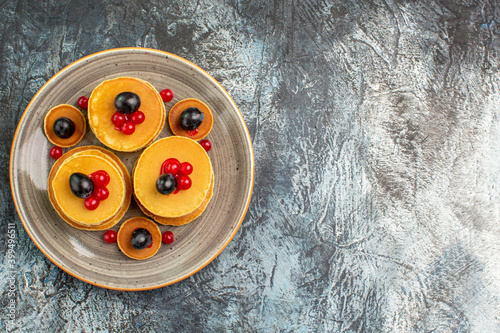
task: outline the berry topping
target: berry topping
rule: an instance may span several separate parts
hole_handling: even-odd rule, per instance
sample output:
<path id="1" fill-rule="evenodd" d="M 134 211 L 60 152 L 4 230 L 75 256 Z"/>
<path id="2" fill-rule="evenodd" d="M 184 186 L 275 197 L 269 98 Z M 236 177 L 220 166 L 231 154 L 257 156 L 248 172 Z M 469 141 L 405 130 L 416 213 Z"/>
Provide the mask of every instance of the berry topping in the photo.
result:
<path id="1" fill-rule="evenodd" d="M 140 98 L 137 94 L 130 92 L 122 92 L 116 96 L 114 103 L 116 110 L 120 112 L 125 114 L 129 114 L 138 110 L 140 106 L 141 102 Z"/>
<path id="2" fill-rule="evenodd" d="M 206 140 L 201 140 L 199 143 L 205 150 L 207 153 L 212 147 L 212 145 L 210 141 L 205 139 Z"/>
<path id="3" fill-rule="evenodd" d="M 165 231 L 162 235 L 162 239 L 163 243 L 168 244 L 170 244 L 174 242 L 174 234 L 170 231 Z"/>
<path id="4" fill-rule="evenodd" d="M 60 117 L 54 122 L 53 129 L 55 135 L 62 139 L 66 139 L 71 137 L 74 134 L 75 130 L 75 125 L 73 121 L 68 118 L 64 117 Z"/>
<path id="5" fill-rule="evenodd" d="M 106 200 L 109 196 L 109 190 L 105 187 L 98 187 L 94 192 L 93 194 L 97 200 L 102 201 L 102 200 Z"/>
<path id="6" fill-rule="evenodd" d="M 94 188 L 94 184 L 92 180 L 87 175 L 80 173 L 74 173 L 69 177 L 69 182 L 70 188 L 74 195 L 80 198 L 84 199 L 89 198 L 92 194 Z"/>
<path id="7" fill-rule="evenodd" d="M 190 175 L 193 171 L 193 166 L 188 162 L 182 162 L 180 166 L 180 172 L 182 175 L 186 175 L 186 176 Z"/>
<path id="8" fill-rule="evenodd" d="M 149 247 L 152 243 L 152 236 L 150 232 L 146 229 L 142 228 L 138 228 L 140 229 L 137 229 L 132 232 L 131 241 L 131 245 L 136 249 L 140 250 Z"/>
<path id="9" fill-rule="evenodd" d="M 123 124 L 126 120 L 125 115 L 118 111 L 116 111 L 113 115 L 111 119 L 112 123 L 116 126 L 119 126 Z"/>
<path id="10" fill-rule="evenodd" d="M 86 96 L 82 96 L 80 97 L 79 97 L 77 102 L 78 106 L 82 109 L 87 109 L 88 107 L 88 98 Z"/>
<path id="11" fill-rule="evenodd" d="M 96 197 L 92 196 L 86 198 L 84 202 L 85 207 L 89 210 L 94 210 L 98 208 L 100 202 Z"/>
<path id="12" fill-rule="evenodd" d="M 168 173 L 164 173 L 157 178 L 156 185 L 157 191 L 162 194 L 166 195 L 170 194 L 175 191 L 175 190 L 177 186 L 177 181 L 175 177 L 172 174 Z"/>
<path id="13" fill-rule="evenodd" d="M 182 129 L 188 131 L 192 131 L 198 128 L 201 124 L 204 118 L 204 114 L 197 108 L 195 107 L 192 107 L 188 108 L 182 112 L 179 118 L 179 124 Z"/>
<path id="14" fill-rule="evenodd" d="M 116 242 L 117 240 L 117 233 L 113 230 L 108 230 L 104 233 L 103 238 L 103 239 L 106 243 L 111 244 Z"/>
<path id="15" fill-rule="evenodd" d="M 173 158 L 168 158 L 162 165 L 161 170 L 161 174 L 168 173 L 172 174 L 173 175 L 177 174 L 180 170 L 181 164 L 177 159 Z"/>
<path id="16" fill-rule="evenodd" d="M 108 173 L 106 171 L 102 170 L 98 170 L 90 175 L 90 177 L 94 183 L 95 186 L 98 187 L 104 187 L 108 185 L 110 181 L 110 177 Z"/>
<path id="17" fill-rule="evenodd" d="M 173 92 L 169 89 L 165 89 L 160 92 L 161 99 L 162 97 L 163 102 L 170 102 L 173 98 Z"/>
<path id="18" fill-rule="evenodd" d="M 140 124 L 144 122 L 145 120 L 145 114 L 142 112 L 138 110 L 134 112 L 130 114 L 129 114 L 127 118 L 135 124 Z"/>
<path id="19" fill-rule="evenodd" d="M 186 190 L 190 188 L 192 184 L 191 179 L 186 175 L 182 175 L 177 179 L 178 187 L 181 190 Z"/>
<path id="20" fill-rule="evenodd" d="M 124 134 L 129 135 L 133 134 L 135 131 L 135 126 L 133 122 L 129 121 L 125 121 L 120 127 L 120 129 Z"/>
<path id="21" fill-rule="evenodd" d="M 62 156 L 62 148 L 58 147 L 59 146 L 56 146 L 52 147 L 49 153 L 50 155 L 53 159 L 57 159 Z"/>

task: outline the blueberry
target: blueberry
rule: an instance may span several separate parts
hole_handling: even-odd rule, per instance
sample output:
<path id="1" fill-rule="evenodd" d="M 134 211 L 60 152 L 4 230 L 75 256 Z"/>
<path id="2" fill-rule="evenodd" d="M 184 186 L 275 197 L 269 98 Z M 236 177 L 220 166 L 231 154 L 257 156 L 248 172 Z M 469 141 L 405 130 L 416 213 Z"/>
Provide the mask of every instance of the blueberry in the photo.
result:
<path id="1" fill-rule="evenodd" d="M 179 118 L 180 126 L 183 130 L 190 131 L 194 130 L 200 126 L 204 118 L 204 114 L 197 108 L 194 107 L 190 107 L 182 112 Z"/>
<path id="2" fill-rule="evenodd" d="M 73 194 L 78 197 L 84 199 L 90 197 L 93 192 L 94 186 L 93 181 L 86 175 L 82 173 L 74 173 L 69 177 L 69 182 L 70 188 Z"/>
<path id="3" fill-rule="evenodd" d="M 177 181 L 176 179 L 172 174 L 168 173 L 164 173 L 157 178 L 156 185 L 157 191 L 162 194 L 166 195 L 170 194 L 174 192 L 177 186 Z"/>
<path id="4" fill-rule="evenodd" d="M 64 117 L 60 117 L 54 122 L 53 129 L 54 132 L 59 138 L 64 139 L 70 138 L 74 133 L 75 131 L 75 125 L 73 121 L 68 118 Z"/>
<path id="5" fill-rule="evenodd" d="M 146 248 L 150 246 L 152 242 L 152 236 L 150 232 L 146 229 L 142 228 L 138 228 L 140 229 L 137 229 L 132 232 L 131 241 L 131 245 L 136 249 L 140 250 Z"/>
<path id="6" fill-rule="evenodd" d="M 124 114 L 129 114 L 134 112 L 138 110 L 140 106 L 141 102 L 140 98 L 137 94 L 130 92 L 122 92 L 116 96 L 114 103 L 116 110 Z"/>

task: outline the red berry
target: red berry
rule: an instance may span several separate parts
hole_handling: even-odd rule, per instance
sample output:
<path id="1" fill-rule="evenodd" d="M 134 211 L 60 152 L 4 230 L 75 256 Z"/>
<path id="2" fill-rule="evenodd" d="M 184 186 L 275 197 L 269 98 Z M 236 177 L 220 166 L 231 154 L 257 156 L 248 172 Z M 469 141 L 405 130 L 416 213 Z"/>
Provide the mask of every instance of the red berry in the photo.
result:
<path id="1" fill-rule="evenodd" d="M 130 122 L 131 121 L 135 124 L 140 124 L 144 122 L 145 118 L 145 114 L 142 112 L 138 110 L 130 114 L 128 118 L 129 118 Z"/>
<path id="2" fill-rule="evenodd" d="M 182 175 L 177 180 L 177 187 L 182 190 L 186 190 L 190 188 L 192 184 L 191 179 L 188 177 L 190 176 Z"/>
<path id="3" fill-rule="evenodd" d="M 89 197 L 85 199 L 84 203 L 85 207 L 89 210 L 94 210 L 98 208 L 100 202 L 99 201 L 99 200 L 92 195 L 92 196 Z"/>
<path id="4" fill-rule="evenodd" d="M 104 233 L 103 238 L 103 240 L 107 243 L 111 244 L 116 242 L 117 240 L 117 233 L 113 230 L 108 230 Z"/>
<path id="5" fill-rule="evenodd" d="M 93 182 L 95 187 L 104 187 L 108 185 L 110 181 L 110 177 L 108 173 L 106 171 L 102 170 L 98 170 L 90 175 L 90 179 L 91 178 Z"/>
<path id="6" fill-rule="evenodd" d="M 201 140 L 199 143 L 205 150 L 206 151 L 208 152 L 212 147 L 212 145 L 210 141 L 206 139 L 205 140 Z"/>
<path id="7" fill-rule="evenodd" d="M 193 172 L 193 166 L 188 162 L 183 162 L 182 164 L 181 162 L 180 171 L 182 175 L 184 175 L 188 176 L 189 175 Z"/>
<path id="8" fill-rule="evenodd" d="M 96 199 L 100 201 L 105 200 L 109 197 L 109 190 L 105 187 L 97 187 L 94 191 L 93 195 L 95 195 Z"/>
<path id="9" fill-rule="evenodd" d="M 163 101 L 166 102 L 170 102 L 173 98 L 173 92 L 169 89 L 165 89 L 160 92 L 160 96 L 161 96 Z"/>
<path id="10" fill-rule="evenodd" d="M 168 244 L 170 244 L 174 242 L 174 234 L 170 231 L 165 231 L 162 235 L 162 239 L 163 243 Z"/>
<path id="11" fill-rule="evenodd" d="M 88 107 L 88 98 L 86 96 L 82 96 L 80 97 L 79 97 L 77 102 L 78 106 L 82 109 L 87 109 Z"/>
<path id="12" fill-rule="evenodd" d="M 116 111 L 113 115 L 111 119 L 112 123 L 116 126 L 119 126 L 123 124 L 126 120 L 124 114 L 120 113 L 121 112 Z"/>
<path id="13" fill-rule="evenodd" d="M 129 135 L 133 134 L 135 131 L 135 126 L 133 122 L 129 121 L 125 121 L 121 126 L 121 130 L 124 134 Z"/>
<path id="14" fill-rule="evenodd" d="M 174 175 L 180 171 L 180 167 L 181 165 L 179 161 L 177 159 L 173 158 L 170 158 L 166 160 L 165 161 L 162 165 L 161 170 L 161 174 L 168 173 Z"/>
<path id="15" fill-rule="evenodd" d="M 53 159 L 57 159 L 61 157 L 62 155 L 62 148 L 58 147 L 59 146 L 55 146 L 53 147 L 52 147 L 49 153 L 50 155 Z"/>
<path id="16" fill-rule="evenodd" d="M 192 137 L 199 133 L 199 129 L 197 128 L 191 131 L 186 131 L 186 135 L 187 134 Z"/>

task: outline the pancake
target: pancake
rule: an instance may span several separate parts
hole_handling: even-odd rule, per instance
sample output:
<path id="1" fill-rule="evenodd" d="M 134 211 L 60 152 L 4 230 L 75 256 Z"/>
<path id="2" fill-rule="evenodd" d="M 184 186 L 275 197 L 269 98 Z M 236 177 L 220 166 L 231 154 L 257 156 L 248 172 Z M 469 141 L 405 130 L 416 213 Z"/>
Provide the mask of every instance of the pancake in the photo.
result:
<path id="1" fill-rule="evenodd" d="M 149 258 L 156 254 L 161 245 L 162 239 L 162 235 L 157 225 L 152 221 L 144 217 L 134 217 L 123 222 L 117 234 L 117 242 L 120 249 L 125 255 L 132 259 L 141 260 Z M 143 228 L 149 231 L 152 237 L 152 242 L 151 247 L 138 250 L 131 245 L 131 238 L 133 231 L 140 228 Z"/>
<path id="2" fill-rule="evenodd" d="M 49 110 L 44 119 L 44 132 L 48 140 L 55 145 L 66 148 L 76 145 L 83 137 L 86 131 L 86 122 L 84 116 L 78 109 L 71 105 L 65 104 L 60 104 Z M 75 125 L 75 131 L 71 137 L 67 138 L 59 138 L 54 132 L 53 126 L 57 119 L 62 117 L 70 119 Z"/>
<path id="3" fill-rule="evenodd" d="M 160 133 L 164 125 L 166 116 L 164 104 L 159 94 L 153 86 L 147 82 L 139 79 L 128 77 L 122 77 L 104 81 L 93 90 L 89 99 L 88 110 L 88 114 L 89 126 L 95 135 L 103 144 L 112 149 L 125 152 L 131 152 L 139 150 L 150 144 Z M 132 92 L 138 95 L 141 100 L 139 110 L 145 114 L 145 121 L 141 124 L 135 125 L 135 130 L 133 134 L 127 135 L 120 131 L 116 130 L 111 118 L 116 111 L 114 104 L 115 97 L 122 92 Z"/>
<path id="4" fill-rule="evenodd" d="M 169 125 L 173 133 L 178 136 L 182 136 L 190 138 L 197 141 L 202 139 L 208 135 L 212 128 L 213 124 L 213 116 L 208 106 L 204 103 L 196 99 L 191 98 L 182 100 L 175 104 L 170 110 L 168 119 Z M 187 131 L 183 129 L 180 125 L 179 118 L 183 111 L 187 109 L 193 107 L 198 109 L 204 114 L 204 118 L 200 126 L 196 130 L 192 131 Z"/>
<path id="5" fill-rule="evenodd" d="M 165 217 L 179 217 L 190 213 L 200 206 L 206 197 L 211 185 L 212 175 L 212 168 L 210 160 L 205 150 L 195 141 L 184 137 L 172 136 L 157 141 L 144 150 L 137 160 L 133 173 L 133 178 L 134 194 L 138 202 L 148 211 L 156 216 Z M 193 172 L 189 176 L 192 181 L 192 186 L 187 190 L 181 190 L 176 194 L 164 195 L 159 193 L 156 188 L 156 181 L 160 174 L 160 170 L 164 161 L 170 158 L 176 158 L 180 163 L 189 162 L 193 167 Z"/>
<path id="6" fill-rule="evenodd" d="M 110 228 L 120 221 L 128 209 L 131 200 L 132 188 L 131 180 L 126 168 L 117 156 L 110 152 L 102 148 L 93 146 L 87 146 L 74 149 L 65 154 L 55 162 L 49 174 L 48 185 L 48 189 L 49 199 L 57 212 L 65 222 L 76 228 L 86 230 L 104 230 Z M 83 158 L 95 156 L 103 159 L 107 159 L 112 170 L 119 172 L 120 178 L 125 190 L 124 197 L 117 212 L 108 217 L 104 218 L 100 221 L 93 223 L 83 223 L 77 220 L 75 216 L 70 212 L 63 210 L 58 200 L 66 200 L 67 198 L 60 193 L 56 196 L 54 189 L 53 183 L 55 176 L 65 162 L 75 157 Z M 102 201 L 98 209 L 107 201 L 120 200 L 113 196 L 110 189 L 110 195 L 106 200 Z M 71 201 L 75 196 L 69 191 Z M 82 201 L 83 199 L 76 198 Z M 65 190 L 64 193 L 68 194 Z"/>

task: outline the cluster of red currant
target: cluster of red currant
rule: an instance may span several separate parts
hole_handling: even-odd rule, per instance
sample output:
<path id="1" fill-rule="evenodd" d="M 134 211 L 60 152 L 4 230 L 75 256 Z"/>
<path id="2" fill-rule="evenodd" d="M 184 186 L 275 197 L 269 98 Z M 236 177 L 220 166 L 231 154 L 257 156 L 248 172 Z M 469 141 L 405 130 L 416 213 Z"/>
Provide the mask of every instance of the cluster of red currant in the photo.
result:
<path id="1" fill-rule="evenodd" d="M 113 114 L 111 121 L 115 125 L 114 129 L 120 131 L 127 135 L 132 135 L 135 131 L 135 126 L 144 122 L 145 116 L 143 112 L 138 110 L 134 112 L 129 114 L 124 114 L 118 111 Z"/>
<path id="2" fill-rule="evenodd" d="M 186 190 L 190 188 L 192 184 L 191 180 L 189 176 L 193 171 L 193 166 L 189 162 L 185 162 L 181 163 L 177 159 L 173 158 L 168 158 L 170 159 L 165 160 L 161 167 L 160 175 L 165 174 L 170 174 L 174 176 L 176 180 L 176 188 L 173 194 L 177 194 L 181 190 Z"/>
<path id="3" fill-rule="evenodd" d="M 108 173 L 104 170 L 100 170 L 88 175 L 94 184 L 94 188 L 92 193 L 89 197 L 85 199 L 84 203 L 85 207 L 89 210 L 93 210 L 97 209 L 101 201 L 106 200 L 109 196 L 109 191 L 106 186 L 110 183 L 110 177 Z"/>

